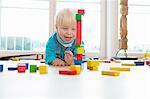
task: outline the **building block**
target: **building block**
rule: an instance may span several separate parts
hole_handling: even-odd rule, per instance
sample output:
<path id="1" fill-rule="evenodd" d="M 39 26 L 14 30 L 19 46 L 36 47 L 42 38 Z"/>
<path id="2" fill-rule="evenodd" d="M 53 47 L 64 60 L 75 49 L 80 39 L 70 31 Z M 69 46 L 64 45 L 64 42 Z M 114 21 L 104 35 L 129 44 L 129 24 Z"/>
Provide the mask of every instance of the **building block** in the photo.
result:
<path id="1" fill-rule="evenodd" d="M 18 63 L 18 66 L 24 64 L 26 66 L 26 70 L 28 70 L 29 64 L 30 63 Z"/>
<path id="2" fill-rule="evenodd" d="M 3 72 L 3 66 L 4 65 L 0 64 L 0 72 Z"/>
<path id="3" fill-rule="evenodd" d="M 146 60 L 146 65 L 150 65 L 150 60 L 148 60 L 147 62 Z"/>
<path id="4" fill-rule="evenodd" d="M 80 14 L 84 15 L 85 14 L 85 10 L 83 9 L 78 9 L 78 14 Z"/>
<path id="5" fill-rule="evenodd" d="M 84 48 L 82 47 L 78 47 L 77 50 L 77 54 L 84 54 Z"/>
<path id="6" fill-rule="evenodd" d="M 37 66 L 35 65 L 30 65 L 30 73 L 35 73 L 37 70 Z"/>
<path id="7" fill-rule="evenodd" d="M 83 63 L 82 60 L 74 60 L 74 64 L 77 65 L 81 65 Z"/>
<path id="8" fill-rule="evenodd" d="M 26 67 L 26 65 L 25 64 L 21 64 L 19 65 L 18 66 L 18 73 L 25 73 Z"/>
<path id="9" fill-rule="evenodd" d="M 59 74 L 66 75 L 77 75 L 77 71 L 75 70 L 59 70 Z"/>
<path id="10" fill-rule="evenodd" d="M 18 67 L 8 67 L 8 71 L 11 71 L 18 70 Z"/>
<path id="11" fill-rule="evenodd" d="M 79 45 L 75 45 L 75 48 L 81 47 L 80 43 Z"/>
<path id="12" fill-rule="evenodd" d="M 118 67 L 110 67 L 110 70 L 114 70 L 121 71 L 130 71 L 130 68 L 126 68 Z"/>
<path id="13" fill-rule="evenodd" d="M 76 45 L 81 45 L 81 44 L 82 38 L 81 40 L 82 36 L 81 33 L 82 35 L 82 22 L 81 21 L 77 21 L 77 25 L 76 38 Z"/>
<path id="14" fill-rule="evenodd" d="M 75 55 L 77 60 L 82 60 L 82 56 L 84 55 L 81 54 L 77 54 Z"/>
<path id="15" fill-rule="evenodd" d="M 80 74 L 81 70 L 81 69 L 80 65 L 73 65 L 69 66 L 69 68 L 70 70 L 74 70 L 78 73 L 76 74 Z"/>
<path id="16" fill-rule="evenodd" d="M 98 71 L 98 66 L 94 66 L 96 67 L 87 67 L 87 69 L 94 71 Z"/>
<path id="17" fill-rule="evenodd" d="M 87 67 L 95 67 L 100 65 L 100 62 L 97 60 L 88 60 L 87 63 Z"/>
<path id="18" fill-rule="evenodd" d="M 81 21 L 82 15 L 80 14 L 76 14 L 76 19 L 77 21 Z"/>
<path id="19" fill-rule="evenodd" d="M 20 61 L 20 58 L 16 57 L 11 58 L 12 61 Z"/>
<path id="20" fill-rule="evenodd" d="M 120 72 L 118 71 L 102 71 L 102 73 L 101 71 L 102 75 L 106 75 L 113 76 L 119 76 L 120 74 Z"/>
<path id="21" fill-rule="evenodd" d="M 39 66 L 39 73 L 42 74 L 47 74 L 48 72 L 48 67 L 46 66 L 41 65 L 43 66 Z"/>
<path id="22" fill-rule="evenodd" d="M 138 61 L 140 62 L 135 62 L 133 63 L 137 66 L 144 66 L 144 62 L 142 62 Z"/>
<path id="23" fill-rule="evenodd" d="M 135 66 L 135 64 L 133 63 L 122 63 L 122 66 Z"/>

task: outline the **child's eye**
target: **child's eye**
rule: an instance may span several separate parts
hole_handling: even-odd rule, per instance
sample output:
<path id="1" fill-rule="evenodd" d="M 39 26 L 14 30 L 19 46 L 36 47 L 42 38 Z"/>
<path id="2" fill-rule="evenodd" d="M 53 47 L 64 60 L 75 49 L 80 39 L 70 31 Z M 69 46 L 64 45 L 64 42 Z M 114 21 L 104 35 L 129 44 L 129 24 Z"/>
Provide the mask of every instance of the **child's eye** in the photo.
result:
<path id="1" fill-rule="evenodd" d="M 72 30 L 77 30 L 74 28 L 72 28 Z"/>

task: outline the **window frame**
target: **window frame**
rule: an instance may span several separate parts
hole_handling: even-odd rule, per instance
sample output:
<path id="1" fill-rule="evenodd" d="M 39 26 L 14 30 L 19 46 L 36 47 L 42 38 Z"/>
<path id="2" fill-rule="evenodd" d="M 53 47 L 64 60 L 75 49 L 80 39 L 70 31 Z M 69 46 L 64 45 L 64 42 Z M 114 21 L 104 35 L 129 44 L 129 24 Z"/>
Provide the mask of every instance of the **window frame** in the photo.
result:
<path id="1" fill-rule="evenodd" d="M 117 0 L 113 3 L 108 3 L 111 1 L 107 0 L 101 0 L 101 10 L 102 8 L 101 14 L 102 12 L 101 17 L 101 23 L 100 23 L 102 27 L 100 27 L 101 29 L 100 37 L 101 36 L 99 41 L 101 42 L 100 47 L 99 53 L 86 53 L 84 54 L 88 57 L 97 57 L 104 58 L 109 57 L 114 55 L 114 53 L 116 53 L 118 48 L 116 43 L 118 43 L 118 39 L 115 38 L 118 37 L 118 33 L 119 32 L 115 31 L 119 29 L 112 29 L 114 28 L 109 25 L 110 24 L 114 24 L 114 22 L 118 23 L 118 20 L 112 21 L 116 16 L 117 18 L 116 14 L 118 10 L 118 8 L 114 7 L 116 4 L 116 2 Z M 49 16 L 50 14 L 49 19 L 49 35 L 51 35 L 55 29 L 54 19 L 56 11 L 56 1 L 58 0 L 50 0 L 49 5 L 50 5 Z M 38 52 L 34 51 L 0 51 L 0 56 L 13 54 L 18 55 L 18 53 L 21 54 L 28 54 L 28 53 L 32 54 L 36 53 L 34 54 L 43 54 L 44 52 L 43 50 L 42 52 L 36 51 Z M 114 13 L 115 10 L 115 15 L 113 18 L 111 17 L 106 16 Z M 116 41 L 113 44 L 112 43 L 111 45 L 112 41 Z M 113 32 L 113 36 L 112 33 L 111 36 L 109 34 Z M 107 6 L 110 5 L 111 5 L 111 7 Z M 113 11 L 110 10 L 114 9 L 113 10 Z M 107 30 L 110 29 L 110 31 Z"/>

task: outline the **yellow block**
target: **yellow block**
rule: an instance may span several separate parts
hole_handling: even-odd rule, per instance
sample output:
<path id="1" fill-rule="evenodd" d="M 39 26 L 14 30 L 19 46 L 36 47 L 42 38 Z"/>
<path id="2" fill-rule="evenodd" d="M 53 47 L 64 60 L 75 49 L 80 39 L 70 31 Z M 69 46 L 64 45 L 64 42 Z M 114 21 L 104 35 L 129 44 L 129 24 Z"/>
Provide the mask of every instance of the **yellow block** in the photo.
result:
<path id="1" fill-rule="evenodd" d="M 20 61 L 20 58 L 16 57 L 15 58 L 11 58 L 12 61 Z"/>
<path id="2" fill-rule="evenodd" d="M 89 70 L 98 71 L 98 66 L 94 66 L 96 67 L 88 67 Z"/>
<path id="3" fill-rule="evenodd" d="M 144 53 L 144 56 L 148 58 L 150 58 L 150 53 Z"/>
<path id="4" fill-rule="evenodd" d="M 39 72 L 40 74 L 44 74 L 48 73 L 48 67 L 46 66 L 41 65 L 43 66 L 39 66 Z"/>
<path id="5" fill-rule="evenodd" d="M 69 69 L 72 70 L 76 70 L 78 75 L 79 74 L 80 74 L 81 69 L 80 65 L 73 65 L 69 66 Z"/>
<path id="6" fill-rule="evenodd" d="M 123 63 L 122 66 L 135 66 L 135 64 L 133 63 L 127 63 L 129 64 Z"/>
<path id="7" fill-rule="evenodd" d="M 84 48 L 82 47 L 78 47 L 77 50 L 77 54 L 84 54 Z"/>
<path id="8" fill-rule="evenodd" d="M 119 76 L 120 74 L 120 72 L 118 71 L 102 71 L 102 73 L 101 71 L 102 75 L 106 75 L 115 76 Z"/>
<path id="9" fill-rule="evenodd" d="M 88 60 L 87 63 L 87 67 L 93 67 L 101 65 L 99 64 L 101 63 L 97 60 Z"/>
<path id="10" fill-rule="evenodd" d="M 114 70 L 123 71 L 130 71 L 130 68 L 126 68 L 118 67 L 110 67 L 110 70 Z"/>

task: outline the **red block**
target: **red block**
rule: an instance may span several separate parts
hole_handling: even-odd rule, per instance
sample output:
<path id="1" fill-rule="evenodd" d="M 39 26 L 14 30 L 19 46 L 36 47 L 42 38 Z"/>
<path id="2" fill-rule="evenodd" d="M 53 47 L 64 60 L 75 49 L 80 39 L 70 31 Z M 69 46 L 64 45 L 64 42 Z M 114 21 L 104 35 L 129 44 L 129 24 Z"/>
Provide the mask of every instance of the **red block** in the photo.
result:
<path id="1" fill-rule="evenodd" d="M 84 55 L 80 54 L 77 54 L 75 55 L 77 59 L 78 60 L 82 60 L 82 56 Z"/>
<path id="2" fill-rule="evenodd" d="M 77 21 L 77 27 L 76 40 L 76 45 L 81 45 L 81 40 L 82 36 L 81 38 L 82 34 L 82 22 L 81 21 Z"/>
<path id="3" fill-rule="evenodd" d="M 18 66 L 18 72 L 20 73 L 24 73 L 26 69 L 26 65 L 22 64 Z"/>
<path id="4" fill-rule="evenodd" d="M 78 9 L 78 14 L 80 14 L 84 15 L 85 14 L 85 10 L 83 9 Z"/>
<path id="5" fill-rule="evenodd" d="M 146 65 L 150 65 L 150 60 L 148 60 L 147 62 L 146 60 Z"/>
<path id="6" fill-rule="evenodd" d="M 59 74 L 68 75 L 77 75 L 77 71 L 75 70 L 59 70 Z"/>

